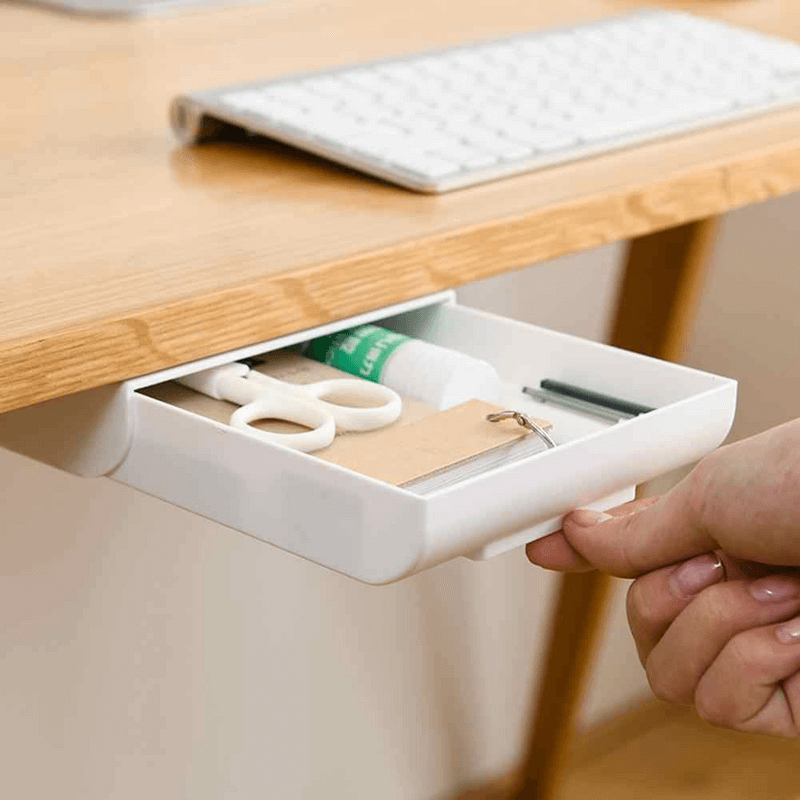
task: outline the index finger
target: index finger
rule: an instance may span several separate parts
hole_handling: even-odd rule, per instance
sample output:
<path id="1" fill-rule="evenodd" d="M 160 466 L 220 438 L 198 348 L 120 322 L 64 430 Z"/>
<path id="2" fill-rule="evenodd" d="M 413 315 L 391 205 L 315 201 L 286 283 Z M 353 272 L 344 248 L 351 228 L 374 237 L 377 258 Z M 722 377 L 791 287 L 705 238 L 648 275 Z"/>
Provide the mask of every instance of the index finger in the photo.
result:
<path id="1" fill-rule="evenodd" d="M 686 478 L 656 502 L 628 515 L 617 517 L 593 511 L 579 510 L 567 516 L 563 524 L 563 534 L 573 549 L 595 567 L 620 577 L 632 577 L 720 548 L 703 525 L 692 494 L 691 476 Z"/>
<path id="2" fill-rule="evenodd" d="M 595 566 L 580 554 L 569 542 L 562 531 L 558 531 L 531 542 L 526 547 L 526 554 L 531 562 L 546 569 L 559 571 L 574 572 L 582 572 L 594 570 Z M 623 516 L 637 512 L 657 502 L 657 497 L 636 499 L 606 511 L 609 516 Z"/>

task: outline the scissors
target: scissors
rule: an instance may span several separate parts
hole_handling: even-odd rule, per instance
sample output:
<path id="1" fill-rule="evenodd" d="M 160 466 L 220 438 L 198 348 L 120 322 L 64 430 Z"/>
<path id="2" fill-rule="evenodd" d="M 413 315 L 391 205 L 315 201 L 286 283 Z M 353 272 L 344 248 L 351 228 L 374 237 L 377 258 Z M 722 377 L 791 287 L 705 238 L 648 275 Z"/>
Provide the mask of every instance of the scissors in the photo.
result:
<path id="1" fill-rule="evenodd" d="M 231 416 L 230 425 L 262 439 L 308 453 L 324 448 L 332 443 L 337 433 L 348 431 L 368 431 L 391 425 L 402 413 L 402 400 L 398 394 L 386 386 L 360 379 L 333 379 L 307 384 L 291 384 L 251 369 L 245 364 L 236 362 L 178 378 L 179 383 L 208 396 L 241 405 Z M 266 431 L 252 427 L 251 422 L 265 419 L 276 419 L 297 423 L 311 429 L 305 432 L 284 434 Z M 374 404 L 369 407 L 342 405 L 324 400 L 333 396 L 344 401 L 361 401 Z"/>

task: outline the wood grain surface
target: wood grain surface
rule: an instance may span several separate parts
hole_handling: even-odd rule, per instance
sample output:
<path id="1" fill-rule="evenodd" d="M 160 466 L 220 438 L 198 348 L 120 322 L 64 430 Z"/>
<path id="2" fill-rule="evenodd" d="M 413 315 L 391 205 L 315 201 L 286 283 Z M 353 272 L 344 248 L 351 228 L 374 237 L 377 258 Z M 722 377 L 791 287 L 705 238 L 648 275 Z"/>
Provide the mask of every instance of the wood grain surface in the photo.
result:
<path id="1" fill-rule="evenodd" d="M 796 800 L 800 797 L 796 769 L 800 753 L 800 742 L 725 730 L 702 722 L 689 710 L 651 701 L 646 701 L 581 733 L 575 741 L 557 800 L 738 800 Z M 516 785 L 516 775 L 510 774 L 437 800 L 508 800 Z"/>
<path id="2" fill-rule="evenodd" d="M 636 7 L 630 0 L 561 0 L 553 4 L 524 0 L 460 0 L 457 15 L 448 0 L 398 3 L 353 0 L 272 0 L 261 5 L 121 21 L 75 18 L 13 3 L 0 6 L 0 95 L 5 101 L 0 133 L 0 248 L 3 270 L 0 297 L 0 412 L 127 378 L 609 242 L 667 228 L 800 189 L 800 109 L 437 197 L 415 195 L 276 144 L 217 143 L 182 150 L 172 141 L 165 118 L 168 101 L 178 93 L 595 18 Z M 800 5 L 789 0 L 696 1 L 664 4 L 722 17 L 800 40 Z"/>

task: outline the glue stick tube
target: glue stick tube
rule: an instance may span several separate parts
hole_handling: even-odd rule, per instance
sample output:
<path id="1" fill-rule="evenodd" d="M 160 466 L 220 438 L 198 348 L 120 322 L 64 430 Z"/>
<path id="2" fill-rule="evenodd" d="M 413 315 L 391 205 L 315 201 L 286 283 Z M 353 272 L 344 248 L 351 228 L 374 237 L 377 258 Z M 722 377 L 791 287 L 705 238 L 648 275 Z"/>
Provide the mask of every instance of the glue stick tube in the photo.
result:
<path id="1" fill-rule="evenodd" d="M 306 345 L 304 355 L 353 375 L 385 385 L 406 397 L 415 398 L 434 405 L 438 410 L 443 410 L 475 398 L 497 403 L 499 396 L 499 376 L 493 367 L 487 362 L 456 351 L 403 335 L 375 325 L 362 325 L 333 335 L 317 338 Z"/>

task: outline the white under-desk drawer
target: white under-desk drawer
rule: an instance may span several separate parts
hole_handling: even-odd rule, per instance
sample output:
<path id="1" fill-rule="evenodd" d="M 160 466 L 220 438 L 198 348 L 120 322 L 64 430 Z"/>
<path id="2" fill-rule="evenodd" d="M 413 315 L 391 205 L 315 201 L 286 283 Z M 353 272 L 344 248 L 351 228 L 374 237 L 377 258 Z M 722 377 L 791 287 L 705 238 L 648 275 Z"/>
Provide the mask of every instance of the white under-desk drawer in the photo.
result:
<path id="1" fill-rule="evenodd" d="M 737 396 L 734 381 L 456 305 L 449 292 L 126 382 L 115 389 L 85 394 L 85 400 L 67 398 L 4 416 L 0 430 L 0 444 L 82 474 L 105 474 L 114 479 L 362 581 L 378 584 L 393 581 L 456 556 L 488 557 L 557 529 L 563 514 L 578 506 L 608 507 L 632 498 L 634 485 L 703 456 L 721 443 L 732 424 Z M 502 405 L 551 419 L 557 446 L 424 496 L 374 480 L 319 458 L 258 439 L 240 430 L 144 394 L 141 390 L 189 373 L 275 349 L 367 321 L 379 321 L 387 327 L 484 359 L 495 365 L 503 383 Z M 551 406 L 545 407 L 521 393 L 522 385 L 535 386 L 545 377 L 585 386 L 649 406 L 656 410 L 613 425 Z M 58 418 L 84 434 L 84 444 L 59 442 Z M 37 438 L 44 425 L 51 435 Z"/>

